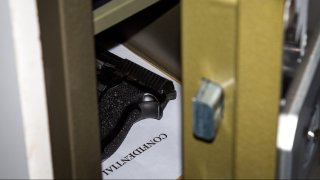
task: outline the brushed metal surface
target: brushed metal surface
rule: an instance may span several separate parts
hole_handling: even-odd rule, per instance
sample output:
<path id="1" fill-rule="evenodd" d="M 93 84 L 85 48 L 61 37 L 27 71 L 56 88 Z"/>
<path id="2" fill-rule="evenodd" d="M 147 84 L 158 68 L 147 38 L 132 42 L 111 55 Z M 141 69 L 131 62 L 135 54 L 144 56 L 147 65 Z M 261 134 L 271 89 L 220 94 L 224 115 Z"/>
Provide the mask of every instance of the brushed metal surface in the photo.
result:
<path id="1" fill-rule="evenodd" d="M 90 178 L 97 179 L 101 177 L 100 153 L 97 99 L 93 34 L 93 29 L 91 1 L 87 0 L 81 1 L 81 3 L 77 0 L 58 0 L 46 1 L 38 0 L 38 6 L 45 73 L 46 87 L 47 94 L 53 162 L 54 174 L 54 178 Z"/>

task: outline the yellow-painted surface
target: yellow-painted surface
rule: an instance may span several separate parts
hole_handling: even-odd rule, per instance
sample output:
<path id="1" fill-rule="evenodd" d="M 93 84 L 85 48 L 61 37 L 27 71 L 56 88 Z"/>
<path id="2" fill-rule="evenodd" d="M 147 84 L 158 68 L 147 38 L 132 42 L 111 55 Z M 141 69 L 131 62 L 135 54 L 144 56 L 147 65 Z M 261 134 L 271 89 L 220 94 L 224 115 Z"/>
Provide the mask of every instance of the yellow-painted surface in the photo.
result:
<path id="1" fill-rule="evenodd" d="M 276 136 L 281 78 L 283 4 L 283 0 L 182 0 L 182 47 L 184 102 L 184 175 L 185 179 L 194 178 L 275 178 L 276 163 Z M 217 137 L 213 143 L 207 143 L 194 139 L 192 132 L 192 98 L 195 94 L 203 77 L 213 80 L 222 84 L 225 92 L 225 108 L 224 117 Z"/>
<path id="2" fill-rule="evenodd" d="M 184 178 L 232 178 L 233 154 L 233 142 L 234 132 L 233 128 L 234 122 L 233 114 L 234 110 L 234 93 L 236 46 L 237 39 L 236 32 L 236 1 L 198 0 L 184 0 L 182 3 L 182 47 L 183 85 L 183 100 L 184 110 L 183 115 L 184 147 Z M 192 133 L 192 97 L 195 96 L 197 90 L 203 77 L 207 78 L 222 84 L 224 89 L 225 101 L 224 118 L 214 143 L 206 143 L 195 139 Z"/>
<path id="3" fill-rule="evenodd" d="M 283 18 L 283 6 L 284 2 L 281 0 L 239 0 L 239 25 L 238 38 L 239 36 L 237 63 L 237 87 L 236 94 L 237 98 L 236 115 L 235 173 L 235 177 L 240 178 L 275 178 L 276 162 L 276 139 L 280 89 L 281 79 L 281 73 Z"/>

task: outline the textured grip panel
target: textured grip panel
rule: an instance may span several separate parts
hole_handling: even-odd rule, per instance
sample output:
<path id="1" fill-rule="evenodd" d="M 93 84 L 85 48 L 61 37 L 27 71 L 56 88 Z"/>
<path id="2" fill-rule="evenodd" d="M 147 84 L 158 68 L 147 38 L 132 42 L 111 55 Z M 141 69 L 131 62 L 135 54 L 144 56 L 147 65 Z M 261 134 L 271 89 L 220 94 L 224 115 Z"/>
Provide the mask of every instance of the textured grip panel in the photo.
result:
<path id="1" fill-rule="evenodd" d="M 124 112 L 132 105 L 139 101 L 145 93 L 130 84 L 123 82 L 122 83 L 108 90 L 104 93 L 100 99 L 99 106 L 99 114 L 101 130 L 102 150 L 102 160 L 106 159 L 112 155 L 120 146 L 127 135 L 130 129 L 134 123 L 140 120 L 140 111 L 136 109 L 129 112 Z M 126 117 L 122 116 L 126 113 Z"/>

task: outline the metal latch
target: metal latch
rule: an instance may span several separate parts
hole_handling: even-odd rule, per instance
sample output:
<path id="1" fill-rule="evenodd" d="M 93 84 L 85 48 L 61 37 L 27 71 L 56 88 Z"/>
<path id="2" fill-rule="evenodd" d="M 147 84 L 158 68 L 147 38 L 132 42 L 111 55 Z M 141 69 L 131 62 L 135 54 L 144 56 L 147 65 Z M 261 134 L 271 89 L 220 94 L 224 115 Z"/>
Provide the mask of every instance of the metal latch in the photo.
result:
<path id="1" fill-rule="evenodd" d="M 196 95 L 193 99 L 193 133 L 196 138 L 203 140 L 207 142 L 212 142 L 215 138 L 217 134 L 219 127 L 223 117 L 224 101 L 223 88 L 218 84 L 207 79 L 203 79 L 201 83 L 200 87 Z"/>

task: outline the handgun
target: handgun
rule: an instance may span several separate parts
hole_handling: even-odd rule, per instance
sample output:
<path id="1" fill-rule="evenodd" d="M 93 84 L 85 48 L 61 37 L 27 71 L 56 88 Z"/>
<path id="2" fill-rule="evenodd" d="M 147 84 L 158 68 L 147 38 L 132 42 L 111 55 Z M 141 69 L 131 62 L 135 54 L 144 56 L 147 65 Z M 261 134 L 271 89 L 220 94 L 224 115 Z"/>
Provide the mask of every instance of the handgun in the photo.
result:
<path id="1" fill-rule="evenodd" d="M 123 59 L 111 53 L 107 50 L 99 50 L 96 54 L 97 73 L 98 85 L 99 116 L 100 122 L 101 151 L 102 155 L 102 161 L 108 159 L 121 145 L 134 123 L 147 118 L 151 118 L 159 120 L 162 118 L 164 109 L 169 101 L 176 99 L 176 93 L 173 82 L 154 73 L 134 63 L 127 59 Z"/>

